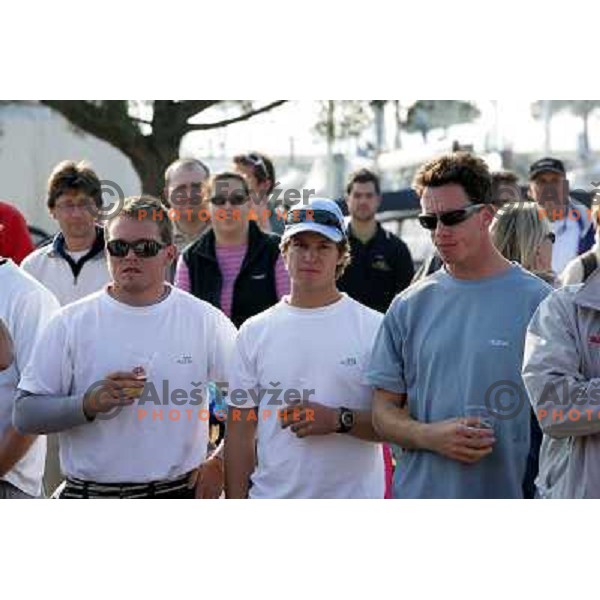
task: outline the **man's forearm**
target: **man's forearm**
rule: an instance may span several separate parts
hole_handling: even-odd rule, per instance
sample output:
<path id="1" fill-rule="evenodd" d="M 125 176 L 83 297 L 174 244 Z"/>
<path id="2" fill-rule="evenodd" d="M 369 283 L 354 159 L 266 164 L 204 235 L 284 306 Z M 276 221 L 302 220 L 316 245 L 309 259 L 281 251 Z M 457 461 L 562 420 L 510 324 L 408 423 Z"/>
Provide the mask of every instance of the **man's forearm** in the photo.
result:
<path id="1" fill-rule="evenodd" d="M 0 320 L 0 371 L 7 369 L 12 363 L 14 358 L 13 353 L 13 346 L 12 339 L 8 330 L 1 318 Z"/>
<path id="2" fill-rule="evenodd" d="M 5 476 L 21 459 L 27 452 L 37 437 L 34 435 L 23 435 L 17 432 L 13 427 L 9 427 L 0 440 L 0 478 Z"/>
<path id="3" fill-rule="evenodd" d="M 380 437 L 373 427 L 373 418 L 372 411 L 357 411 L 354 413 L 355 417 L 355 422 L 352 428 L 348 433 L 350 435 L 357 438 L 368 441 L 381 441 Z"/>
<path id="4" fill-rule="evenodd" d="M 83 399 L 80 395 L 62 396 L 35 395 L 22 390 L 17 390 L 13 410 L 13 424 L 18 431 L 24 434 L 39 434 L 60 432 L 90 422 L 83 412 Z"/>
<path id="5" fill-rule="evenodd" d="M 256 424 L 245 420 L 234 422 L 230 419 L 228 423 L 224 447 L 225 465 L 225 485 L 226 499 L 246 499 L 248 495 L 250 477 L 256 465 L 255 446 L 255 438 Z"/>
<path id="6" fill-rule="evenodd" d="M 382 440 L 393 443 L 403 448 L 410 450 L 427 449 L 427 424 L 421 423 L 411 418 L 406 403 L 406 395 L 389 392 L 385 390 L 377 389 L 374 394 L 373 407 L 373 427 Z"/>

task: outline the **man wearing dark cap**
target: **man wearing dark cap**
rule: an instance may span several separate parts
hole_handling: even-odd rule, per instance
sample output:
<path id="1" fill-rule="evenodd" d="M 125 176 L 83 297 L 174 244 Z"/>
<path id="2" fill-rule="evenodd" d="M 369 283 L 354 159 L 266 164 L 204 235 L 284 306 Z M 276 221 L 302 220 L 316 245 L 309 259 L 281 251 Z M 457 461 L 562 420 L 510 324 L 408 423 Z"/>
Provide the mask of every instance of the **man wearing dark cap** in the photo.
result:
<path id="1" fill-rule="evenodd" d="M 555 238 L 553 249 L 552 266 L 554 272 L 560 274 L 571 260 L 591 248 L 594 242 L 594 227 L 589 215 L 587 207 L 579 203 L 569 196 L 569 184 L 563 162 L 558 159 L 550 157 L 545 157 L 534 162 L 529 168 L 529 193 L 532 199 L 537 202 L 551 222 Z"/>

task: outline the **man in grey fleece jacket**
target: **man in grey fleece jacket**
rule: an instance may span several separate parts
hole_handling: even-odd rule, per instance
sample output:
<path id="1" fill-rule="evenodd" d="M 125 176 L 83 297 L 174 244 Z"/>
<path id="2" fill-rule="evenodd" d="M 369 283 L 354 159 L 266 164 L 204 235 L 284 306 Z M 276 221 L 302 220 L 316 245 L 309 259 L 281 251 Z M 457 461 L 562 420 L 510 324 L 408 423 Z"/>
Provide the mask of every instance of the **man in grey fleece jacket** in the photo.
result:
<path id="1" fill-rule="evenodd" d="M 542 302 L 533 317 L 527 332 L 524 357 L 523 378 L 544 435 L 540 456 L 540 472 L 536 483 L 538 495 L 543 498 L 600 498 L 600 394 L 600 271 L 596 271 L 583 285 L 565 287 L 555 291 Z"/>

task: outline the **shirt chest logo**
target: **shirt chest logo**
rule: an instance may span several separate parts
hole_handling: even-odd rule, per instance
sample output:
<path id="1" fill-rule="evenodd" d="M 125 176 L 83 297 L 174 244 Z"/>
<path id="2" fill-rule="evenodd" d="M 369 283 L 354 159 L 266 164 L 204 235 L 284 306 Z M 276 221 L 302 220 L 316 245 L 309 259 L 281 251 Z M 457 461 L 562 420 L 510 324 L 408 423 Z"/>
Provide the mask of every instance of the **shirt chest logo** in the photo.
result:
<path id="1" fill-rule="evenodd" d="M 182 365 L 191 364 L 192 364 L 192 356 L 188 354 L 183 354 L 181 357 L 176 360 L 177 363 Z"/>
<path id="2" fill-rule="evenodd" d="M 375 256 L 371 264 L 371 267 L 376 270 L 383 271 L 391 271 L 391 267 L 388 265 L 383 256 Z"/>
<path id="3" fill-rule="evenodd" d="M 600 333 L 595 333 L 597 334 L 592 334 L 588 337 L 588 341 L 590 345 L 595 346 L 600 346 Z"/>
<path id="4" fill-rule="evenodd" d="M 355 357 L 349 357 L 342 360 L 341 360 L 339 364 L 347 367 L 356 366 L 358 363 L 358 359 Z"/>
<path id="5" fill-rule="evenodd" d="M 490 338 L 489 343 L 492 347 L 504 348 L 508 348 L 509 347 L 509 343 L 507 340 L 497 339 L 491 339 Z"/>

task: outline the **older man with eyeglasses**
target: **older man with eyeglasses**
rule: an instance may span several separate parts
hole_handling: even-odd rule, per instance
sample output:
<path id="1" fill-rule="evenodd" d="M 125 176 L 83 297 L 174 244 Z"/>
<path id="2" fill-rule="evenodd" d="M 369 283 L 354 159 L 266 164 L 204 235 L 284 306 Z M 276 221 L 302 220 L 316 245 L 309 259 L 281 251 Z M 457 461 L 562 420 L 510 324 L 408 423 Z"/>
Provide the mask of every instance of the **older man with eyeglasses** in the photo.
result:
<path id="1" fill-rule="evenodd" d="M 422 212 L 418 220 L 431 234 L 433 242 L 445 265 L 441 270 L 408 288 L 395 299 L 384 319 L 375 346 L 366 379 L 375 387 L 374 424 L 381 437 L 396 446 L 398 462 L 394 484 L 395 498 L 521 498 L 530 441 L 530 411 L 520 371 L 526 328 L 535 310 L 550 289 L 544 282 L 504 258 L 492 244 L 489 228 L 493 215 L 490 172 L 482 160 L 468 153 L 454 153 L 426 163 L 416 175 L 415 188 L 420 197 Z"/>

